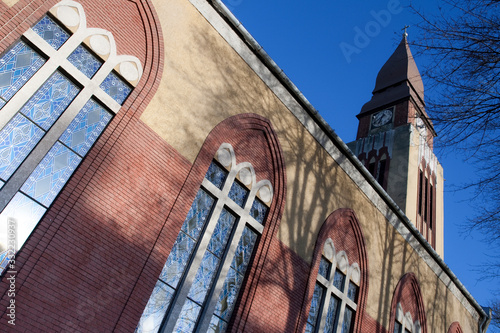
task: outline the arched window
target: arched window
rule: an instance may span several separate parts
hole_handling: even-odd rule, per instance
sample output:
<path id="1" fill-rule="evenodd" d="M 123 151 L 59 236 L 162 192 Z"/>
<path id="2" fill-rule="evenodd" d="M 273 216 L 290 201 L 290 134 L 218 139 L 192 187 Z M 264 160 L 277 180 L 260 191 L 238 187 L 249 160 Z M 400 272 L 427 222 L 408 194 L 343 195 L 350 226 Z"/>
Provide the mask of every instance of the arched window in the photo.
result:
<path id="1" fill-rule="evenodd" d="M 463 333 L 463 331 L 459 323 L 460 322 L 453 322 L 449 328 L 448 331 L 448 333 Z"/>
<path id="2" fill-rule="evenodd" d="M 230 144 L 225 143 L 221 145 L 207 171 L 204 179 L 184 222 L 141 318 L 136 332 L 191 332 L 195 330 L 202 332 L 224 332 L 229 321 L 255 245 L 264 228 L 267 212 L 273 197 L 272 184 L 267 180 L 256 181 L 256 174 L 251 164 L 247 162 L 237 164 L 233 148 Z"/>
<path id="3" fill-rule="evenodd" d="M 405 313 L 401 304 L 402 303 L 398 303 L 397 308 L 395 320 L 394 333 L 421 333 L 421 329 L 420 324 L 418 320 L 413 321 L 410 311 Z"/>
<path id="4" fill-rule="evenodd" d="M 352 332 L 357 305 L 360 279 L 360 269 L 357 263 L 350 264 L 346 254 L 343 250 L 336 253 L 333 242 L 330 238 L 325 242 L 320 262 L 319 269 L 312 299 L 305 332 L 340 332 L 347 333 Z"/>
<path id="5" fill-rule="evenodd" d="M 17 251 L 24 243 L 82 160 L 143 75 L 139 59 L 131 56 L 117 55 L 115 42 L 111 33 L 105 30 L 87 27 L 85 14 L 82 5 L 72 1 L 62 1 L 56 5 L 3 54 L 0 60 L 0 229 L 0 272 L 4 270 Z M 3 230 L 15 230 L 15 237 L 11 237 Z"/>
<path id="6" fill-rule="evenodd" d="M 421 292 L 416 276 L 412 273 L 406 273 L 401 279 L 396 287 L 391 306 L 391 321 L 390 332 L 399 333 L 426 333 L 426 319 Z"/>

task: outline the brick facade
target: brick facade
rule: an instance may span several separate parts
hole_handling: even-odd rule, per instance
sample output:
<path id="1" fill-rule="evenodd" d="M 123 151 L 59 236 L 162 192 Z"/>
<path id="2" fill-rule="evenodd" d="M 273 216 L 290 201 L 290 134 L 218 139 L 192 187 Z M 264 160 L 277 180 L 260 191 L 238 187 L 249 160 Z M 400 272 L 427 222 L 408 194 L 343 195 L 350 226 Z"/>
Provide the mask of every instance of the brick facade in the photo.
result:
<path id="1" fill-rule="evenodd" d="M 237 162 L 251 162 L 258 180 L 269 179 L 273 188 L 273 198 L 268 214 L 244 279 L 228 329 L 232 332 L 304 332 L 323 246 L 327 238 L 332 239 L 338 251 L 345 251 L 351 263 L 359 263 L 361 274 L 354 332 L 378 333 L 393 332 L 394 317 L 388 330 L 367 311 L 370 270 L 368 252 L 362 223 L 357 214 L 360 205 L 367 207 L 364 211 L 376 211 L 356 184 L 346 182 L 346 188 L 359 190 L 359 202 L 349 207 L 342 206 L 319 220 L 322 224 L 310 247 L 313 255 L 310 261 L 279 238 L 279 228 L 285 214 L 286 197 L 304 194 L 286 182 L 298 181 L 287 175 L 287 168 L 298 167 L 285 161 L 294 144 L 281 139 L 288 128 L 280 128 L 279 114 L 266 117 L 260 114 L 244 112 L 227 117 L 212 128 L 199 144 L 200 148 L 193 162 L 181 150 L 177 150 L 140 118 L 159 89 L 165 64 L 162 25 L 151 0 L 80 0 L 87 17 L 87 26 L 110 30 L 116 41 L 118 54 L 128 54 L 137 57 L 143 65 L 142 79 L 85 158 L 16 256 L 16 326 L 8 324 L 9 284 L 4 273 L 0 285 L 0 327 L 19 332 L 131 332 L 135 329 L 205 174 L 221 143 L 229 143 L 234 149 Z M 0 50 L 4 51 L 45 14 L 57 1 L 21 0 L 10 9 L 0 1 Z M 409 272 L 401 280 L 394 292 L 391 314 L 399 301 L 422 325 L 422 333 L 427 333 L 422 296 L 416 276 Z M 321 151 L 318 164 L 338 167 L 329 154 Z M 360 120 L 360 132 L 369 132 L 368 116 Z M 461 332 L 459 323 L 451 325 L 450 332 Z M 298 133 L 309 133 L 299 127 Z M 342 174 L 338 179 L 351 179 Z M 320 181 L 322 175 L 314 174 Z"/>

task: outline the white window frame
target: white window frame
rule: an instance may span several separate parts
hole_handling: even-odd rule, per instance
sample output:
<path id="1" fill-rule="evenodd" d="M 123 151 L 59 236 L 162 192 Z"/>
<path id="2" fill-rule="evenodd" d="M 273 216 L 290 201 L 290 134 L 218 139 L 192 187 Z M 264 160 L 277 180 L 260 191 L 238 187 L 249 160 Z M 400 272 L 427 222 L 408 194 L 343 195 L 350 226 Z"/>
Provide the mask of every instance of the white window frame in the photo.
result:
<path id="1" fill-rule="evenodd" d="M 253 249 L 254 254 L 264 229 L 268 214 L 262 224 L 253 218 L 249 213 L 255 198 L 259 198 L 262 203 L 269 208 L 273 198 L 273 188 L 271 182 L 266 179 L 258 181 L 253 166 L 248 162 L 236 163 L 236 157 L 233 147 L 228 143 L 223 143 L 219 148 L 214 159 L 229 172 L 228 173 L 221 190 L 206 178 L 204 178 L 200 187 L 215 199 L 215 205 L 207 222 L 205 230 L 198 240 L 196 251 L 191 256 L 191 262 L 184 273 L 184 278 L 180 281 L 163 321 L 163 326 L 159 326 L 159 332 L 172 332 L 176 324 L 208 246 L 223 208 L 228 209 L 236 218 L 233 235 L 228 241 L 227 252 L 216 273 L 216 279 L 207 294 L 207 299 L 194 328 L 196 332 L 203 332 L 207 331 L 237 248 L 245 227 L 248 226 L 257 233 L 257 239 Z M 250 191 L 245 204 L 242 208 L 228 197 L 232 185 L 236 180 Z M 248 265 L 245 275 L 252 269 Z M 241 288 L 237 296 L 241 297 Z"/>
<path id="2" fill-rule="evenodd" d="M 96 100 L 109 111 L 113 114 L 119 113 L 121 106 L 99 86 L 113 69 L 133 87 L 137 86 L 143 72 L 141 63 L 138 58 L 128 55 L 117 55 L 116 43 L 111 32 L 97 28 L 88 28 L 85 12 L 81 4 L 74 1 L 64 0 L 55 5 L 43 16 L 48 15 L 60 25 L 71 32 L 70 36 L 57 51 L 51 46 L 30 27 L 22 36 L 23 41 L 47 60 L 38 70 L 3 107 L 0 113 L 0 130 L 6 125 L 47 80 L 54 72 L 62 70 L 65 76 L 82 88 L 66 109 L 54 123 L 3 186 L 0 191 L 0 212 L 3 211 L 31 174 L 78 114 L 84 105 L 92 98 Z M 103 63 L 94 76 L 90 79 L 66 59 L 82 43 L 97 55 Z M 19 250 L 22 244 L 18 244 L 15 250 Z"/>
<path id="3" fill-rule="evenodd" d="M 333 294 L 340 300 L 340 309 L 336 326 L 335 332 L 341 332 L 344 316 L 346 306 L 349 306 L 353 311 L 353 324 L 357 313 L 357 303 L 353 302 L 347 295 L 350 281 L 358 287 L 358 297 L 359 299 L 360 283 L 360 279 L 361 273 L 359 265 L 356 262 L 349 266 L 349 261 L 345 251 L 336 252 L 334 244 L 331 238 L 328 238 L 325 242 L 323 249 L 322 256 L 332 264 L 330 269 L 328 279 L 318 274 L 315 282 L 327 291 L 320 307 L 321 311 L 321 315 L 319 323 L 316 327 L 316 332 L 323 332 L 325 326 L 330 300 Z M 334 286 L 334 279 L 336 268 L 345 275 L 343 292 L 342 292 Z"/>

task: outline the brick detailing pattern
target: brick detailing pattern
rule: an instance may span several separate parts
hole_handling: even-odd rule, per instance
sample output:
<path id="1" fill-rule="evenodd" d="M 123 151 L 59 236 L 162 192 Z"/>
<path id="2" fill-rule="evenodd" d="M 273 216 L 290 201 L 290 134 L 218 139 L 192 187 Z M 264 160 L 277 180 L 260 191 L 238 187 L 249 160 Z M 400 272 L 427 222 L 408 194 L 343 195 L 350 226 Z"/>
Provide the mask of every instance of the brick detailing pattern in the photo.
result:
<path id="1" fill-rule="evenodd" d="M 427 327 L 425 311 L 420 287 L 417 279 L 414 273 L 406 273 L 400 280 L 395 290 L 391 305 L 391 312 L 389 332 L 394 332 L 394 325 L 396 317 L 397 305 L 400 303 L 405 312 L 410 312 L 413 321 L 419 320 L 421 327 L 421 333 L 428 333 Z"/>
<path id="2" fill-rule="evenodd" d="M 448 333 L 463 333 L 463 331 L 459 323 L 460 322 L 453 322 L 448 330 Z"/>
<path id="3" fill-rule="evenodd" d="M 253 114 L 241 114 L 227 119 L 216 126 L 210 133 L 204 143 L 189 173 L 163 228 L 160 233 L 150 257 L 145 265 L 137 284 L 124 310 L 123 316 L 127 318 L 127 322 L 121 320 L 117 328 L 124 331 L 133 331 L 137 325 L 158 277 L 208 168 L 218 148 L 225 142 L 231 144 L 234 149 L 237 162 L 244 161 L 250 162 L 256 171 L 257 182 L 263 179 L 268 179 L 272 184 L 274 190 L 272 203 L 265 224 L 263 234 L 258 242 L 239 296 L 228 331 L 248 331 L 244 328 L 250 312 L 254 309 L 254 295 L 261 283 L 262 273 L 263 268 L 273 253 L 270 248 L 282 215 L 286 191 L 286 175 L 282 153 L 277 137 L 269 121 L 263 117 Z"/>
<path id="4" fill-rule="evenodd" d="M 367 295 L 368 293 L 368 266 L 366 250 L 364 238 L 359 222 L 354 212 L 350 209 L 338 209 L 329 215 L 322 226 L 318 235 L 316 242 L 307 285 L 303 299 L 299 322 L 297 327 L 296 332 L 304 332 L 306 324 L 315 284 L 324 243 L 328 238 L 332 238 L 336 251 L 345 251 L 349 260 L 349 264 L 357 262 L 361 270 L 360 285 L 357 307 L 356 316 L 353 329 L 354 332 L 370 332 L 364 328 L 364 321 Z"/>
<path id="5" fill-rule="evenodd" d="M 186 160 L 138 119 L 158 88 L 163 68 L 163 39 L 157 17 L 150 0 L 115 0 L 108 2 L 86 0 L 82 2 L 90 27 L 98 26 L 113 32 L 117 42 L 118 52 L 132 54 L 143 61 L 143 75 L 139 83 L 55 201 L 16 257 L 16 301 L 20 305 L 16 309 L 16 317 L 30 319 L 16 321 L 16 329 L 22 331 L 113 331 L 120 317 L 124 317 L 120 324 L 129 320 L 121 313 L 141 272 L 141 265 L 148 256 L 190 168 L 190 163 Z M 22 0 L 0 16 L 0 50 L 5 50 L 59 1 Z M 3 279 L 0 285 L 0 327 L 7 327 L 6 310 L 9 300 L 7 296 L 8 284 Z M 128 16 L 135 24 L 124 22 L 122 16 Z M 127 327 L 135 327 L 136 322 L 129 321 Z M 102 15 L 103 5 L 106 9 L 106 15 Z M 125 23 L 127 30 L 121 31 Z"/>

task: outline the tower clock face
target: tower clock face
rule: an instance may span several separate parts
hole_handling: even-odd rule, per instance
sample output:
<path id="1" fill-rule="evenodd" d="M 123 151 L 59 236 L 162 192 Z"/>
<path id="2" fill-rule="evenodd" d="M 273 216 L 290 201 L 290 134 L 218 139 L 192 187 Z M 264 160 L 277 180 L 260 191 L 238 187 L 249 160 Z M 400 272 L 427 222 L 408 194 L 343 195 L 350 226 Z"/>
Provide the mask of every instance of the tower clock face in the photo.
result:
<path id="1" fill-rule="evenodd" d="M 383 126 L 392 122 L 393 110 L 391 109 L 386 109 L 384 110 L 373 114 L 372 119 L 372 128 L 377 128 Z"/>

